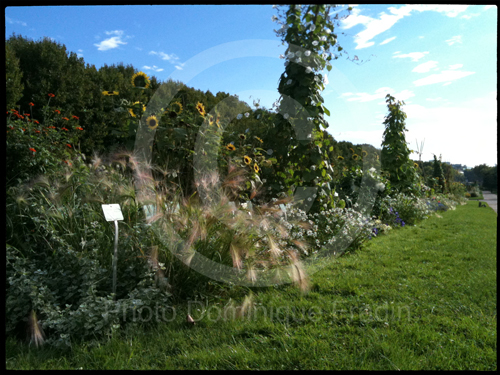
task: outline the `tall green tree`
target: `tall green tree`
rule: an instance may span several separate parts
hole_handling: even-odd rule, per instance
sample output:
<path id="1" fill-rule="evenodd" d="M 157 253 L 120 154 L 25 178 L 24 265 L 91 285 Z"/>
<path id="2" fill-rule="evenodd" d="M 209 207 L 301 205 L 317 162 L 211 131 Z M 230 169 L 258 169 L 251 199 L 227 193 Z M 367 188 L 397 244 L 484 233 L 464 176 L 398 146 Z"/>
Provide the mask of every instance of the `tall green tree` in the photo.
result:
<path id="1" fill-rule="evenodd" d="M 437 179 L 438 181 L 438 185 L 441 193 L 444 193 L 446 189 L 445 179 L 444 172 L 442 167 L 441 158 L 438 160 L 435 154 L 434 156 L 433 171 L 433 175 L 432 173 L 433 178 Z"/>
<path id="2" fill-rule="evenodd" d="M 22 72 L 19 65 L 19 60 L 16 56 L 14 50 L 8 45 L 5 46 L 6 58 L 6 105 L 8 109 L 15 107 L 19 100 L 22 98 L 23 94 L 24 85 L 22 83 Z"/>
<path id="3" fill-rule="evenodd" d="M 384 121 L 385 129 L 383 137 L 381 156 L 381 168 L 388 176 L 391 186 L 402 192 L 411 192 L 416 194 L 420 192 L 419 178 L 413 162 L 410 158 L 411 151 L 408 147 L 405 137 L 406 128 L 405 123 L 407 115 L 401 108 L 405 103 L 396 99 L 387 93 L 386 100 L 389 112 Z"/>

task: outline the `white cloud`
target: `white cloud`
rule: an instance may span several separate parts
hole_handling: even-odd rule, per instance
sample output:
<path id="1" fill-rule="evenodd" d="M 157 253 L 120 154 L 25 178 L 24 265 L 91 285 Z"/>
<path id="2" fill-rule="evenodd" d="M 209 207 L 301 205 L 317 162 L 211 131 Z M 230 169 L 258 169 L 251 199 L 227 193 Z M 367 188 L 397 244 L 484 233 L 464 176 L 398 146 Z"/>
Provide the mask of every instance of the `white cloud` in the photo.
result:
<path id="1" fill-rule="evenodd" d="M 116 30 L 112 31 L 105 31 L 105 34 L 108 35 L 114 35 L 119 36 L 123 35 L 123 30 Z"/>
<path id="2" fill-rule="evenodd" d="M 393 56 L 393 58 L 411 58 L 413 62 L 414 61 L 417 61 L 422 58 L 427 54 L 429 54 L 429 52 L 425 51 L 427 52 L 412 52 L 407 54 L 397 55 Z"/>
<path id="3" fill-rule="evenodd" d="M 440 101 L 444 100 L 440 97 L 436 98 L 426 98 L 426 101 L 437 102 L 435 101 Z"/>
<path id="4" fill-rule="evenodd" d="M 398 93 L 394 93 L 395 90 L 389 87 L 383 87 L 376 90 L 374 94 L 364 93 L 345 93 L 340 96 L 343 97 L 349 97 L 346 101 L 352 101 L 367 102 L 379 99 L 384 99 L 387 94 L 390 94 L 398 100 L 402 100 L 403 101 L 411 97 L 415 96 L 413 92 L 409 90 L 404 90 Z M 385 105 L 385 100 L 384 102 L 377 103 Z"/>
<path id="5" fill-rule="evenodd" d="M 451 84 L 453 82 L 448 82 L 442 85 L 443 87 Z"/>
<path id="6" fill-rule="evenodd" d="M 14 20 L 8 17 L 5 17 L 6 21 L 10 24 L 15 24 L 13 23 L 21 24 L 23 26 L 27 26 L 27 23 L 23 21 Z"/>
<path id="7" fill-rule="evenodd" d="M 158 67 L 154 65 L 151 67 L 147 66 L 143 66 L 143 69 L 146 70 L 152 70 L 158 72 L 160 72 L 164 70 L 163 68 L 158 68 Z"/>
<path id="8" fill-rule="evenodd" d="M 428 61 L 428 62 L 420 64 L 411 71 L 413 72 L 422 73 L 426 73 L 437 66 L 438 62 L 436 61 Z"/>
<path id="9" fill-rule="evenodd" d="M 449 83 L 456 80 L 476 73 L 474 72 L 468 72 L 453 70 L 446 70 L 439 73 L 431 75 L 425 78 L 420 79 L 413 82 L 416 86 L 421 86 L 438 83 L 444 82 Z"/>
<path id="10" fill-rule="evenodd" d="M 433 11 L 443 13 L 449 17 L 455 17 L 460 13 L 467 9 L 468 5 L 405 5 L 399 8 L 389 7 L 388 10 L 391 14 L 383 12 L 379 13 L 378 18 L 374 18 L 367 16 L 361 14 L 361 8 L 354 8 L 350 16 L 341 21 L 341 28 L 345 29 L 349 29 L 359 24 L 365 26 L 365 29 L 354 36 L 354 41 L 357 45 L 354 49 L 360 49 L 372 46 L 376 43 L 371 41 L 375 36 L 388 30 L 399 20 L 406 16 L 410 15 L 412 11 Z"/>
<path id="11" fill-rule="evenodd" d="M 93 44 L 99 49 L 97 50 L 103 51 L 119 47 L 119 45 L 123 44 L 127 44 L 126 42 L 122 41 L 123 30 L 115 30 L 113 31 L 105 31 L 105 34 L 110 35 L 117 35 L 110 38 L 104 40 L 97 44 Z"/>
<path id="12" fill-rule="evenodd" d="M 392 37 L 387 39 L 386 39 L 382 42 L 379 44 L 382 45 L 386 44 L 394 40 L 395 38 L 396 40 L 396 37 Z"/>
<path id="13" fill-rule="evenodd" d="M 406 125 L 409 130 L 406 136 L 407 141 L 418 139 L 419 142 L 425 140 L 422 160 L 432 160 L 432 154 L 443 155 L 443 159 L 455 163 L 465 164 L 471 167 L 484 163 L 494 166 L 497 159 L 497 106 L 496 91 L 479 98 L 458 103 L 453 106 L 445 105 L 429 108 L 421 105 L 413 104 L 403 107 L 407 116 Z M 481 142 L 471 142 L 467 132 L 472 126 L 477 134 L 482 134 Z"/>
<path id="14" fill-rule="evenodd" d="M 469 15 L 464 15 L 460 18 L 468 19 L 472 19 L 470 18 L 478 16 L 481 14 L 477 13 L 472 13 Z"/>
<path id="15" fill-rule="evenodd" d="M 419 39 L 423 39 L 425 37 L 423 36 L 419 36 Z"/>
<path id="16" fill-rule="evenodd" d="M 455 36 L 450 39 L 445 41 L 447 44 L 451 46 L 452 45 L 456 43 L 460 43 L 461 45 L 462 41 L 461 38 L 463 37 L 459 35 L 460 36 Z"/>
<path id="17" fill-rule="evenodd" d="M 458 69 L 464 66 L 462 65 L 464 64 L 455 64 L 453 65 L 449 65 L 449 69 Z"/>

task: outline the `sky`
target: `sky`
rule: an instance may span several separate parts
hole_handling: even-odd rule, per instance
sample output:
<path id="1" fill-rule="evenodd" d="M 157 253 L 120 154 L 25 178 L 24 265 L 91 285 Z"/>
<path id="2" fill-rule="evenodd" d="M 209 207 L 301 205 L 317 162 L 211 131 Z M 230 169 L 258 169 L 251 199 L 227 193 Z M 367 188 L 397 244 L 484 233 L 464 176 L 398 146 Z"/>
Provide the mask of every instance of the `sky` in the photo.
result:
<path id="1" fill-rule="evenodd" d="M 380 149 L 385 128 L 383 121 L 388 112 L 385 97 L 388 93 L 406 104 L 401 108 L 406 114 L 406 140 L 413 151 L 412 159 L 427 161 L 441 155 L 442 161 L 473 167 L 480 164 L 497 165 L 497 7 L 490 5 L 352 5 L 353 11 L 335 29 L 339 43 L 352 59 L 348 61 L 345 54 L 334 61 L 330 72 L 325 71 L 328 83 L 322 94 L 326 108 L 330 111 L 328 132 L 338 141 L 349 141 L 355 144 L 368 143 Z M 107 64 L 131 64 L 137 69 L 164 82 L 169 78 L 181 81 L 188 86 L 215 94 L 220 91 L 235 95 L 253 107 L 254 100 L 269 109 L 279 97 L 277 90 L 279 79 L 284 70 L 285 60 L 279 57 L 287 50 L 274 30 L 281 27 L 271 19 L 279 14 L 272 5 L 127 5 L 122 6 L 10 6 L 5 8 L 6 40 L 14 33 L 34 40 L 49 37 L 97 68 Z"/>

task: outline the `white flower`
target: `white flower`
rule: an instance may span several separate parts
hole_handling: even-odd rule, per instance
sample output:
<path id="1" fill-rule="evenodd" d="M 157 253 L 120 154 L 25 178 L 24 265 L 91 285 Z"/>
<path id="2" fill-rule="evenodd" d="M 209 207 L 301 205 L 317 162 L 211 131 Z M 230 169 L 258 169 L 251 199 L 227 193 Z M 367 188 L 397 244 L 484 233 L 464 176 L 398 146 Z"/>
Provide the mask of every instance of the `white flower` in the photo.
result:
<path id="1" fill-rule="evenodd" d="M 309 139 L 311 139 L 312 135 L 310 134 L 308 134 L 307 137 Z"/>
<path id="2" fill-rule="evenodd" d="M 336 191 L 334 194 L 335 197 L 338 197 L 338 193 Z"/>
<path id="3" fill-rule="evenodd" d="M 316 26 L 313 24 L 312 24 L 309 29 L 311 32 L 315 30 Z"/>
<path id="4" fill-rule="evenodd" d="M 327 76 L 325 75 L 323 78 L 323 82 L 325 86 L 330 83 L 329 82 L 329 81 Z"/>
<path id="5" fill-rule="evenodd" d="M 250 114 L 247 112 L 246 114 L 245 112 L 245 117 L 247 117 L 248 118 Z"/>
<path id="6" fill-rule="evenodd" d="M 316 46 L 320 43 L 318 41 L 314 41 L 312 42 L 313 46 Z"/>
<path id="7" fill-rule="evenodd" d="M 305 73 L 309 73 L 313 70 L 309 67 L 307 67 L 305 71 L 307 72 Z"/>
<path id="8" fill-rule="evenodd" d="M 307 57 L 311 55 L 311 51 L 310 50 L 306 50 L 308 51 L 305 51 L 304 55 Z"/>
<path id="9" fill-rule="evenodd" d="M 372 173 L 376 172 L 376 169 L 373 167 L 372 167 L 368 170 Z"/>
<path id="10" fill-rule="evenodd" d="M 272 21 L 274 22 L 274 21 L 278 20 L 278 16 L 277 18 L 274 14 L 272 17 Z M 273 8 L 275 7 L 274 5 Z"/>
<path id="11" fill-rule="evenodd" d="M 311 168 L 313 171 L 316 170 L 316 165 L 312 165 Z"/>
<path id="12" fill-rule="evenodd" d="M 288 119 L 290 117 L 288 113 L 286 113 L 282 116 L 286 119 Z"/>
<path id="13" fill-rule="evenodd" d="M 327 34 L 330 34 L 332 31 L 328 28 L 325 29 L 325 30 Z"/>
<path id="14" fill-rule="evenodd" d="M 375 187 L 376 187 L 377 190 L 382 191 L 385 189 L 385 185 L 384 184 L 379 182 L 380 183 L 377 183 Z"/>
<path id="15" fill-rule="evenodd" d="M 292 58 L 296 55 L 292 52 L 290 52 L 287 54 L 287 58 L 291 59 Z"/>
<path id="16" fill-rule="evenodd" d="M 327 40 L 326 36 L 323 36 L 319 39 L 322 41 L 326 41 Z"/>
<path id="17" fill-rule="evenodd" d="M 238 120 L 242 118 L 244 116 L 242 114 L 238 114 L 237 117 Z"/>
<path id="18" fill-rule="evenodd" d="M 300 57 L 296 59 L 295 62 L 297 63 L 301 63 L 302 61 Z"/>
<path id="19" fill-rule="evenodd" d="M 282 54 L 280 54 L 279 58 L 282 59 L 284 59 L 286 57 Z"/>

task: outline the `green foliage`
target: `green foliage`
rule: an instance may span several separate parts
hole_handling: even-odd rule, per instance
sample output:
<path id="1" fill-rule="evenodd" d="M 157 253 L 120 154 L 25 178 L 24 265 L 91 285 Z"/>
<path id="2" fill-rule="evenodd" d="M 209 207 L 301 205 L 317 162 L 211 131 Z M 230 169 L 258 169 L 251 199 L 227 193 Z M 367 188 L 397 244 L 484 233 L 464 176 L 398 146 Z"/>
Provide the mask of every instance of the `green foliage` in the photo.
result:
<path id="1" fill-rule="evenodd" d="M 400 109 L 405 102 L 397 101 L 390 94 L 386 94 L 386 102 L 388 106 L 389 112 L 384 121 L 385 129 L 383 136 L 382 149 L 381 156 L 382 170 L 387 173 L 392 186 L 398 191 L 403 192 L 411 192 L 419 195 L 420 191 L 418 184 L 419 178 L 414 165 L 409 156 L 411 151 L 408 147 L 405 137 L 405 131 L 407 131 L 405 124 L 406 114 Z"/>
<path id="2" fill-rule="evenodd" d="M 444 193 L 446 190 L 446 181 L 442 167 L 441 158 L 438 160 L 436 156 L 434 154 L 433 175 L 432 173 L 433 178 L 437 180 L 437 186 L 435 183 L 434 189 L 438 188 L 439 192 Z"/>
<path id="3" fill-rule="evenodd" d="M 338 46 L 334 32 L 334 22 L 330 15 L 331 6 L 310 5 L 302 7 L 298 5 L 290 5 L 288 10 L 282 16 L 282 27 L 277 33 L 288 46 L 285 55 L 285 71 L 280 78 L 278 90 L 282 97 L 277 118 L 274 124 L 272 137 L 275 141 L 276 147 L 274 155 L 278 162 L 274 166 L 274 176 L 271 180 L 271 188 L 275 194 L 280 190 L 275 187 L 284 186 L 290 195 L 296 187 L 317 185 L 330 197 L 333 193 L 328 183 L 332 178 L 333 169 L 328 160 L 329 139 L 323 139 L 323 128 L 329 127 L 323 117 L 330 114 L 323 104 L 324 101 L 320 94 L 324 88 L 323 77 L 319 72 L 325 68 L 331 69 L 330 60 L 337 58 L 329 49 Z"/>
<path id="4" fill-rule="evenodd" d="M 22 83 L 22 78 L 23 74 L 20 68 L 19 64 L 19 60 L 16 56 L 14 51 L 10 46 L 6 44 L 5 48 L 6 56 L 5 54 L 6 68 L 6 104 L 7 108 L 11 108 L 15 107 L 23 95 L 24 86 Z"/>
<path id="5" fill-rule="evenodd" d="M 50 345 L 69 345 L 75 341 L 106 337 L 119 327 L 133 321 L 139 307 L 147 306 L 154 309 L 156 304 L 167 304 L 169 295 L 159 277 L 161 270 L 152 268 L 145 253 L 151 234 L 146 224 L 139 222 L 139 209 L 133 195 L 133 187 L 127 186 L 121 174 L 101 166 L 89 167 L 80 159 L 75 159 L 71 168 L 64 174 L 50 178 L 45 177 L 33 182 L 31 186 L 21 186 L 10 188 L 7 195 L 7 287 L 6 292 L 7 334 L 22 334 L 28 317 L 34 310 Z M 120 233 L 117 296 L 114 301 L 111 295 L 112 283 L 111 257 L 114 238 L 113 225 L 105 221 L 101 207 L 103 202 L 115 202 L 121 204 L 125 220 L 120 222 Z"/>

